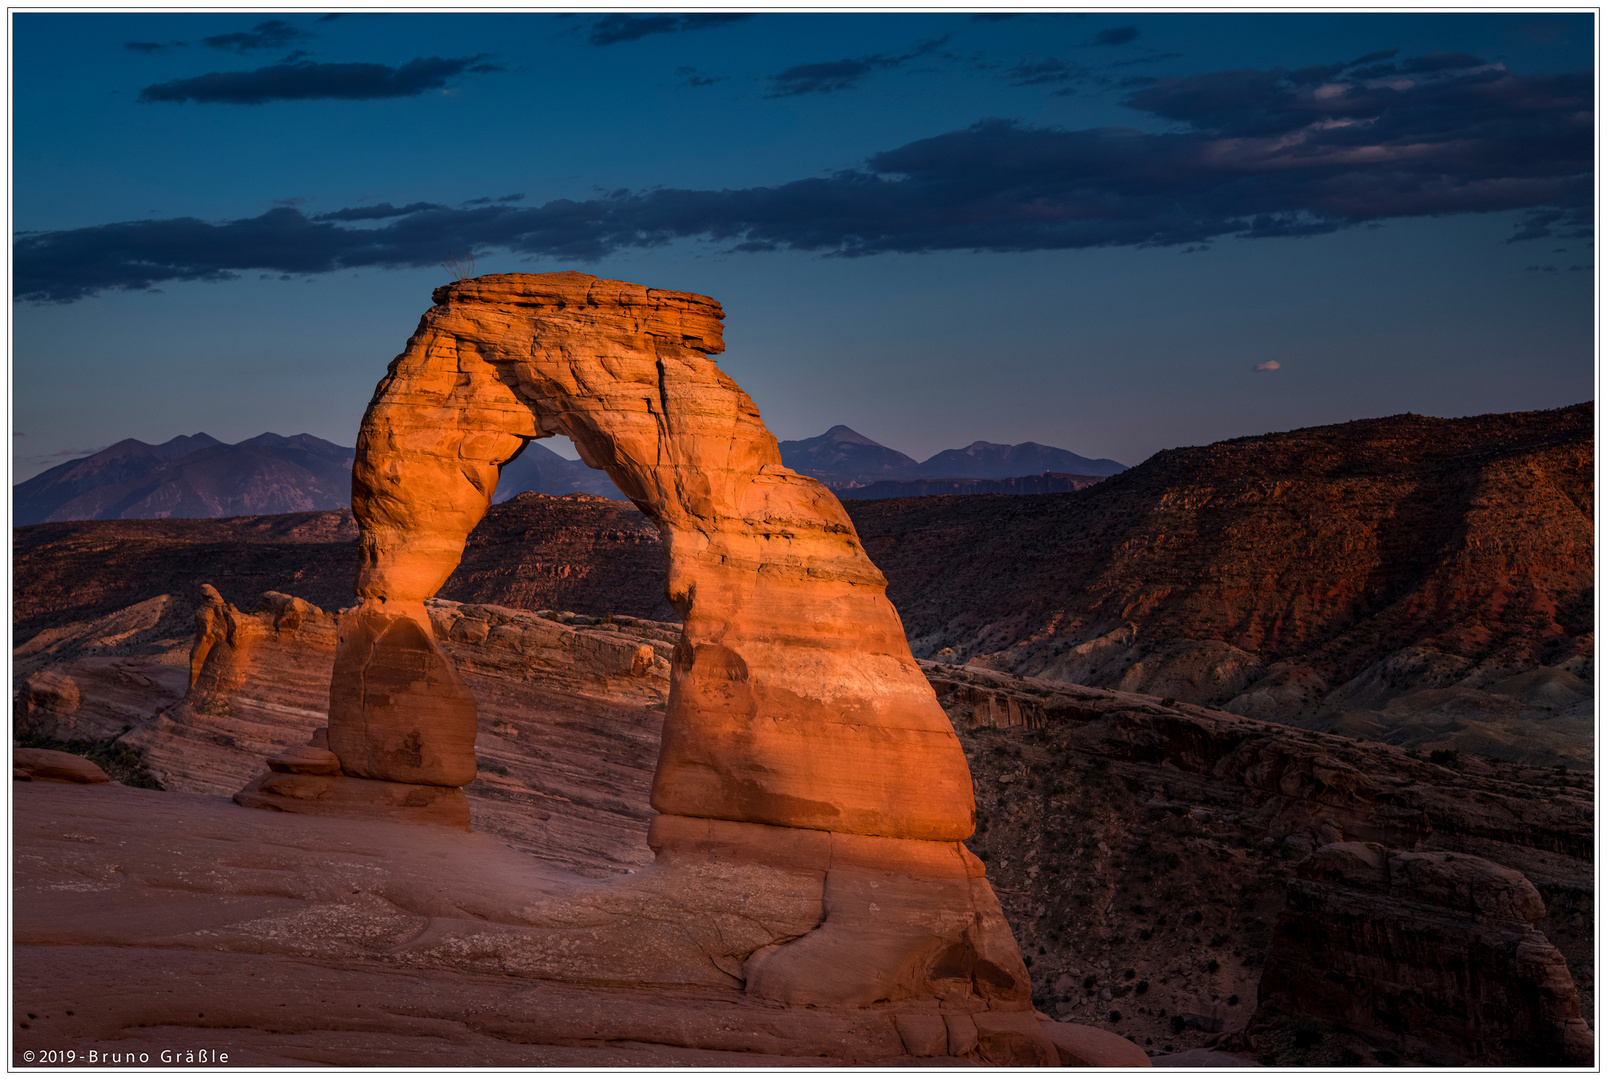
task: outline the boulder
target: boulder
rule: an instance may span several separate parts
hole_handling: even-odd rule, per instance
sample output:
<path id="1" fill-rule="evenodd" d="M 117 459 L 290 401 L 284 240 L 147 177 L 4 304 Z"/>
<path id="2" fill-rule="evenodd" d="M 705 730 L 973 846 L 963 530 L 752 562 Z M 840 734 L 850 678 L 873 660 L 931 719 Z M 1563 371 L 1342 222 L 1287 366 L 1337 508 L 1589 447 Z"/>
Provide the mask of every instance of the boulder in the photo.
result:
<path id="1" fill-rule="evenodd" d="M 425 824 L 443 825 L 468 831 L 471 822 L 467 801 L 461 788 L 394 783 L 337 775 L 322 775 L 269 771 L 232 797 L 241 806 L 295 813 L 359 817 L 374 817 Z"/>
<path id="2" fill-rule="evenodd" d="M 268 759 L 270 771 L 311 775 L 333 775 L 341 773 L 340 759 L 328 749 L 309 745 L 289 747 Z"/>
<path id="3" fill-rule="evenodd" d="M 940 1013 L 896 1015 L 894 1019 L 895 1025 L 907 1051 L 912 1057 L 934 1057 L 947 1055 L 948 1049 L 948 1037 L 946 1023 Z"/>
<path id="4" fill-rule="evenodd" d="M 14 775 L 20 771 L 29 780 L 46 780 L 79 784 L 104 784 L 110 782 L 110 777 L 95 763 L 85 758 L 65 752 L 33 748 L 13 748 Z"/>
<path id="5" fill-rule="evenodd" d="M 1148 1067 L 1152 1064 L 1149 1056 L 1137 1045 L 1121 1036 L 1097 1027 L 1053 1021 L 1040 1021 L 1040 1030 L 1056 1049 L 1060 1066 L 1092 1068 Z"/>

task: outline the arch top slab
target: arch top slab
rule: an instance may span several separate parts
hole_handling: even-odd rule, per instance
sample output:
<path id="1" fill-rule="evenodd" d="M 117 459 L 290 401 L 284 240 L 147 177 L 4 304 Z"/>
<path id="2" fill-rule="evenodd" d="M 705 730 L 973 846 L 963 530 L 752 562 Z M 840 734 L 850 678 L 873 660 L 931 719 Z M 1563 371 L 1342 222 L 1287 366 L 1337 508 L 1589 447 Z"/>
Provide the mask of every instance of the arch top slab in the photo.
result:
<path id="1" fill-rule="evenodd" d="M 487 510 L 502 467 L 534 437 L 569 435 L 586 464 L 603 470 L 659 528 L 666 550 L 668 595 L 686 626 L 676 654 L 652 805 L 663 813 L 851 833 L 935 840 L 960 840 L 972 832 L 974 806 L 969 771 L 952 727 L 911 655 L 897 614 L 844 509 L 825 487 L 782 466 L 778 446 L 749 397 L 709 357 L 723 349 L 721 305 L 706 297 L 570 273 L 489 275 L 444 286 L 375 392 L 358 437 L 352 505 L 361 530 L 358 590 L 369 625 L 387 628 L 441 586 L 456 566 L 468 534 Z M 379 779 L 393 779 L 368 751 L 373 745 L 414 745 L 386 727 L 408 722 L 335 687 L 331 699 L 349 703 L 343 718 L 331 712 L 330 747 Z M 351 657 L 374 657 L 374 641 L 355 629 Z M 361 671 L 337 658 L 336 680 L 360 681 Z"/>

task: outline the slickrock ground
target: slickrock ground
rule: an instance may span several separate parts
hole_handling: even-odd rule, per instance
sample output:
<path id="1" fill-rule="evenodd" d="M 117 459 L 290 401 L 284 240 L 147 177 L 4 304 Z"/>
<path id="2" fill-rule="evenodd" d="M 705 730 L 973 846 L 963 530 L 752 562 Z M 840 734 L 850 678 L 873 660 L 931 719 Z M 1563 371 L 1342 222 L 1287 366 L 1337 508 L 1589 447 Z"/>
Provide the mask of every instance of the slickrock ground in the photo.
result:
<path id="1" fill-rule="evenodd" d="M 156 1066 L 161 1050 L 206 1048 L 228 1054 L 227 1066 L 755 1066 L 897 1062 L 906 1055 L 891 1012 L 764 1008 L 694 967 L 683 986 L 571 984 L 553 978 L 569 940 L 586 934 L 588 882 L 514 852 L 494 836 L 439 827 L 273 813 L 236 806 L 224 797 L 37 782 L 15 785 L 14 1052 L 74 1048 L 78 1054 L 147 1052 Z M 530 914 L 552 895 L 571 897 L 568 925 Z"/>
<path id="2" fill-rule="evenodd" d="M 656 755 L 673 626 L 432 602 L 429 616 L 481 700 L 481 778 L 468 789 L 477 831 L 245 810 L 221 795 L 260 771 L 264 753 L 306 741 L 333 661 L 332 617 L 284 594 L 269 594 L 252 614 L 228 609 L 215 597 L 201 605 L 204 625 L 231 624 L 206 650 L 194 689 L 119 742 L 138 747 L 171 791 L 146 793 L 116 785 L 105 799 L 63 798 L 57 784 L 33 783 L 17 800 L 19 1050 L 70 1042 L 119 1053 L 178 1045 L 223 1048 L 235 1064 L 703 1065 L 1020 1063 L 1057 1043 L 1064 1060 L 1110 1061 L 1094 1032 L 1040 1026 L 1030 1012 L 956 1017 L 892 1006 L 867 1010 L 777 1009 L 742 995 L 737 972 L 707 965 L 707 943 L 644 931 L 614 962 L 612 982 L 571 971 L 590 927 L 646 903 L 631 918 L 698 924 L 699 905 L 720 901 L 700 879 L 675 887 L 674 866 L 654 865 L 639 886 L 593 894 L 586 891 L 649 863 L 647 789 Z M 749 920 L 776 925 L 801 916 L 786 873 L 737 860 L 725 876 L 755 875 L 745 913 L 709 912 L 703 923 L 738 944 Z M 120 643 L 133 653 L 161 648 L 170 668 L 181 658 L 149 629 Z M 684 968 L 671 987 L 632 975 L 632 955 L 648 971 Z M 261 991 L 241 996 L 241 986 L 281 994 L 265 1024 Z M 99 684 L 87 682 L 76 706 L 93 705 Z M 35 712 L 33 725 L 48 732 L 51 717 Z M 801 934 L 820 916 L 802 911 Z"/>
<path id="3" fill-rule="evenodd" d="M 1247 1025 L 1294 869 L 1310 850 L 1332 840 L 1369 840 L 1397 848 L 1459 851 L 1495 860 L 1528 876 L 1548 909 L 1536 928 L 1565 956 L 1589 1017 L 1593 1007 L 1592 791 L 1589 777 L 1463 757 L 1450 769 L 1392 748 L 1130 694 L 929 663 L 922 664 L 960 735 L 976 783 L 981 829 L 968 845 L 981 856 L 1031 968 L 1036 1005 L 1050 1015 L 1124 1034 L 1157 1055 L 1202 1047 Z M 437 630 L 481 702 L 480 777 L 468 790 L 477 830 L 584 877 L 612 876 L 648 863 L 646 801 L 662 714 L 649 706 L 667 685 L 660 675 L 598 672 L 599 657 L 617 645 L 619 665 L 644 644 L 656 649 L 674 635 L 668 625 L 434 604 Z M 136 736 L 176 791 L 228 793 L 255 774 L 270 751 L 305 739 L 317 725 L 332 654 L 314 619 L 305 619 L 278 653 L 256 653 L 273 671 L 258 671 L 213 713 L 163 701 L 166 717 Z M 1410 1061 L 1385 1044 L 1337 1031 L 1331 1023 L 1284 1018 L 1237 1053 L 1283 1065 Z M 116 645 L 140 659 L 163 653 L 182 694 L 190 638 L 165 642 L 159 626 Z M 329 1039 L 305 1035 L 260 1041 L 265 1060 L 332 1060 Z M 419 1062 L 449 1056 L 431 1034 L 457 1027 L 407 1020 Z M 300 965 L 281 973 L 329 993 L 351 975 Z M 202 982 L 243 977 L 230 959 L 186 962 Z M 520 649 L 532 624 L 556 634 L 549 651 Z M 599 1058 L 547 1048 L 527 1060 L 578 1063 Z M 393 1036 L 349 1037 L 349 1062 Z M 659 1047 L 610 1062 L 668 1062 Z M 102 683 L 86 681 L 80 707 L 94 707 Z M 451 976 L 466 995 L 481 983 Z M 384 985 L 422 987 L 413 975 Z M 403 1012 L 422 1017 L 421 997 Z"/>

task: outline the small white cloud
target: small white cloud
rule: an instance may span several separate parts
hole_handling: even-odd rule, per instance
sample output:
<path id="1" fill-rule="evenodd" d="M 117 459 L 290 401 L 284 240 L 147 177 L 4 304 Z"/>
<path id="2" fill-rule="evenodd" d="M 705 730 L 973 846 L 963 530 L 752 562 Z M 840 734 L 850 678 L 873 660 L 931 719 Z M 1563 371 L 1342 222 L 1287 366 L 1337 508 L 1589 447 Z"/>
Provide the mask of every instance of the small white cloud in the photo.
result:
<path id="1" fill-rule="evenodd" d="M 1270 360 L 1256 365 L 1252 368 L 1256 372 L 1269 372 L 1278 370 L 1282 367 L 1281 363 L 1275 360 Z"/>

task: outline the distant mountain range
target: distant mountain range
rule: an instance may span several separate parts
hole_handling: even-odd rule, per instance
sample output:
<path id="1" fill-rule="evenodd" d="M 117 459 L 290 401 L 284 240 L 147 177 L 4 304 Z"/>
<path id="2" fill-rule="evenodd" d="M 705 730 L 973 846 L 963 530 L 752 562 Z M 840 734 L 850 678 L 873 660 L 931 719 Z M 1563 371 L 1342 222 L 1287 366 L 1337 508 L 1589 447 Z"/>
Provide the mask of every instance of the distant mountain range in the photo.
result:
<path id="1" fill-rule="evenodd" d="M 820 480 L 839 494 L 854 492 L 848 497 L 886 497 L 894 495 L 976 493 L 1014 490 L 984 486 L 953 486 L 929 491 L 906 485 L 881 489 L 874 495 L 860 494 L 854 489 L 893 481 L 942 480 L 1003 481 L 1055 473 L 1084 478 L 1104 478 L 1124 471 L 1128 467 L 1111 459 L 1090 459 L 1066 450 L 1030 442 L 1012 445 L 979 441 L 960 449 L 945 450 L 922 462 L 878 443 L 840 424 L 817 437 L 779 443 L 784 466 Z M 1042 487 L 1027 485 L 1020 493 L 1076 490 L 1076 486 Z"/>
<path id="2" fill-rule="evenodd" d="M 834 492 L 840 500 L 898 498 L 946 495 L 1006 494 L 1011 495 L 1036 495 L 1074 492 L 1104 481 L 1105 477 L 1049 472 L 1000 479 L 970 478 L 915 479 L 911 480 L 881 480 L 855 487 L 838 487 Z"/>
<path id="3" fill-rule="evenodd" d="M 529 442 L 521 454 L 503 467 L 492 502 L 501 503 L 523 492 L 532 491 L 553 496 L 579 492 L 618 500 L 625 498 L 605 472 L 591 468 L 580 461 L 567 459 L 547 448 L 538 441 Z"/>
<path id="4" fill-rule="evenodd" d="M 348 504 L 353 450 L 304 434 L 287 438 L 270 432 L 231 446 L 201 432 L 153 446 L 130 438 L 90 456 L 61 464 L 13 487 L 13 520 L 16 525 L 75 520 L 202 518 L 332 509 Z"/>
<path id="5" fill-rule="evenodd" d="M 13 523 L 17 526 L 77 520 L 208 518 L 326 510 L 349 506 L 353 451 L 307 434 L 285 437 L 270 432 L 231 445 L 199 432 L 153 446 L 132 438 L 41 473 L 13 487 Z M 845 498 L 880 498 L 909 495 L 1001 493 L 1030 494 L 1073 491 L 1126 469 L 1111 459 L 1092 460 L 1064 450 L 1033 443 L 1010 445 L 976 442 L 963 449 L 946 450 L 921 463 L 839 424 L 816 438 L 779 443 L 784 465 L 816 478 Z M 607 475 L 533 442 L 503 469 L 493 502 L 502 502 L 528 490 L 556 496 L 578 492 L 615 499 L 624 498 Z"/>
<path id="6" fill-rule="evenodd" d="M 13 525 L 80 520 L 211 518 L 337 509 L 349 505 L 354 451 L 307 434 L 285 437 L 270 432 L 230 445 L 202 432 L 152 445 L 130 438 L 89 456 L 61 464 L 13 487 Z M 527 490 L 556 495 L 577 492 L 622 498 L 606 475 L 534 443 L 505 468 L 494 499 L 499 502 Z"/>

